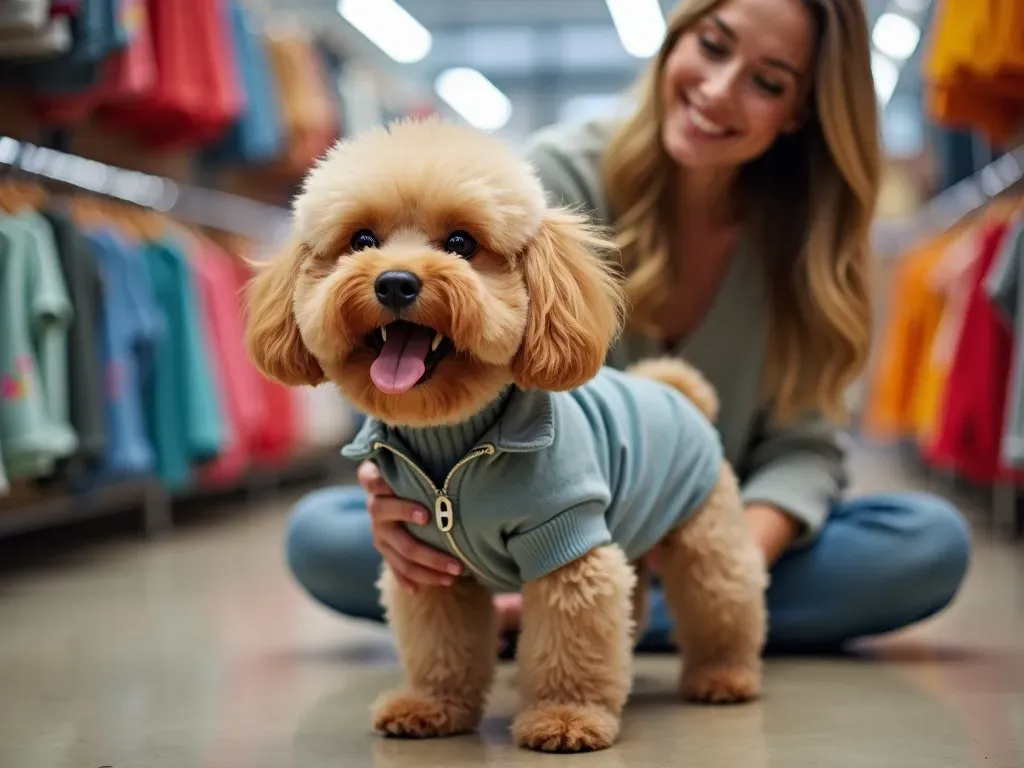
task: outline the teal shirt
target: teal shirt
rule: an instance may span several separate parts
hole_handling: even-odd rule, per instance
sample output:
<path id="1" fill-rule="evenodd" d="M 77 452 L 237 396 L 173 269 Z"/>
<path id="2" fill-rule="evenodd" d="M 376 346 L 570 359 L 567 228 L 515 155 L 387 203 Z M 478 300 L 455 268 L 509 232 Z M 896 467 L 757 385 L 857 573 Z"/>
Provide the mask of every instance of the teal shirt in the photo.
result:
<path id="1" fill-rule="evenodd" d="M 407 526 L 417 538 L 458 558 L 481 583 L 496 591 L 516 591 L 524 581 L 534 580 L 572 562 L 598 546 L 617 543 L 631 560 L 644 555 L 669 531 L 698 509 L 716 484 L 724 455 L 717 431 L 688 399 L 668 386 L 607 368 L 591 381 L 574 391 L 558 393 L 512 390 L 464 425 L 428 429 L 392 428 L 371 417 L 342 453 L 355 461 L 372 457 L 396 495 L 419 502 L 435 513 L 432 524 Z"/>
<path id="2" fill-rule="evenodd" d="M 152 366 L 143 388 L 147 425 L 156 456 L 158 473 L 166 484 L 175 491 L 184 489 L 191 481 L 192 468 L 216 457 L 225 442 L 225 421 L 214 370 L 215 361 L 208 348 L 204 330 L 203 308 L 197 298 L 194 280 L 181 243 L 171 237 L 145 246 L 144 262 L 153 296 L 166 324 L 166 332 L 157 342 Z"/>
<path id="3" fill-rule="evenodd" d="M 53 472 L 56 461 L 73 454 L 79 441 L 69 422 L 68 330 L 72 317 L 72 307 L 59 263 L 53 231 L 41 215 L 33 211 L 0 219 L 0 439 L 7 476 L 11 479 L 44 477 Z"/>

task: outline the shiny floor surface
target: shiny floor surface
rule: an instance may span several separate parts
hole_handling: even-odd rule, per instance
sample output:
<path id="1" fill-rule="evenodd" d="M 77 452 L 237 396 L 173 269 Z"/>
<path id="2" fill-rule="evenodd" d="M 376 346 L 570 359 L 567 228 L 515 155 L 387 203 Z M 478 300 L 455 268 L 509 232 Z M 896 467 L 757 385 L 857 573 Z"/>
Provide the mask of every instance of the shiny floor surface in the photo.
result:
<path id="1" fill-rule="evenodd" d="M 540 756 L 513 748 L 507 728 L 516 706 L 511 665 L 503 667 L 480 735 L 428 742 L 385 740 L 369 731 L 367 710 L 377 693 L 399 682 L 400 673 L 385 629 L 330 616 L 299 593 L 283 569 L 280 546 L 287 498 L 183 528 L 159 543 L 100 537 L 38 565 L 0 572 L 0 766 L 7 768 L 301 768 L 582 765 L 586 766 L 788 768 L 1018 768 L 1024 765 L 1024 545 L 995 542 L 981 530 L 972 573 L 957 603 L 941 617 L 838 658 L 772 658 L 767 665 L 766 697 L 761 703 L 733 708 L 706 708 L 678 703 L 672 695 L 677 663 L 670 656 L 638 659 L 636 690 L 626 715 L 621 742 L 613 750 L 580 756 Z M 860 471 L 862 487 L 906 485 L 887 462 L 868 462 Z"/>

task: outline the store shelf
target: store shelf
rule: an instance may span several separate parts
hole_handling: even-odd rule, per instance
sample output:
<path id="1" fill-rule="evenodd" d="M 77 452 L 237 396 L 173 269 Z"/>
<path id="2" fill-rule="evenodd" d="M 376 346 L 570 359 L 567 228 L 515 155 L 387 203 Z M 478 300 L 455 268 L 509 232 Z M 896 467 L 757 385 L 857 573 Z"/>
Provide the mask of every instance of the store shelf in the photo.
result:
<path id="1" fill-rule="evenodd" d="M 62 490 L 49 498 L 34 496 L 21 505 L 16 498 L 3 499 L 4 505 L 0 507 L 0 538 L 128 512 L 137 509 L 144 513 L 144 529 L 148 535 L 155 535 L 169 526 L 170 518 L 160 485 L 154 479 L 142 479 L 112 484 L 85 493 L 68 495 Z"/>

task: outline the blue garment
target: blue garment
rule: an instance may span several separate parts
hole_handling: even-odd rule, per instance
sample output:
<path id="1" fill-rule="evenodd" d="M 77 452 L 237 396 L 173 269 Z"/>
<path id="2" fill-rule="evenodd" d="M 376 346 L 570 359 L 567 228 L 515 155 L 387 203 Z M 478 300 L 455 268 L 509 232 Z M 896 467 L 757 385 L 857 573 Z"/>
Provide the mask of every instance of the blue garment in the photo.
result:
<path id="1" fill-rule="evenodd" d="M 155 448 L 158 474 L 171 490 L 181 490 L 189 485 L 193 465 L 209 461 L 217 456 L 225 442 L 226 426 L 212 367 L 213 359 L 207 347 L 203 309 L 197 298 L 195 284 L 181 244 L 170 238 L 145 245 L 143 261 L 153 296 L 165 319 L 167 331 L 156 346 L 152 374 L 144 383 L 144 406 L 150 438 Z"/>
<path id="2" fill-rule="evenodd" d="M 155 465 L 154 451 L 147 435 L 142 405 L 141 380 L 150 369 L 154 350 L 164 331 L 164 323 L 151 292 L 140 253 L 111 231 L 96 231 L 88 234 L 100 273 L 104 291 L 99 338 L 99 352 L 103 365 L 104 396 L 107 438 L 100 480 L 151 472 Z"/>
<path id="3" fill-rule="evenodd" d="M 237 161 L 253 165 L 271 161 L 277 156 L 283 141 L 283 129 L 279 115 L 277 81 L 272 75 L 262 36 L 253 15 L 235 0 L 229 3 L 238 67 L 245 96 L 244 109 L 219 142 L 204 153 L 207 162 L 218 163 Z"/>
<path id="4" fill-rule="evenodd" d="M 411 532 L 425 542 L 458 558 L 490 589 L 510 591 L 565 566 L 599 546 L 615 543 L 631 561 L 644 555 L 671 530 L 699 509 L 719 480 L 724 453 L 716 429 L 687 397 L 666 384 L 605 368 L 583 386 L 567 392 L 524 391 L 514 388 L 467 422 L 449 427 L 391 428 L 371 417 L 342 454 L 357 461 L 373 457 L 386 481 L 399 497 L 417 501 L 435 512 L 435 526 L 411 526 Z"/>
<path id="5" fill-rule="evenodd" d="M 854 639 L 896 630 L 935 614 L 953 600 L 967 572 L 971 534 L 961 514 L 945 500 L 923 494 L 905 493 L 873 496 L 837 503 L 820 533 L 808 546 L 790 551 L 774 565 L 767 595 L 770 651 L 831 648 Z M 374 546 L 364 491 L 354 486 L 326 488 L 309 494 L 298 502 L 289 521 L 286 542 L 286 560 L 298 583 L 318 602 L 349 617 L 384 621 L 376 584 L 382 561 Z M 670 649 L 672 624 L 662 592 L 656 586 L 650 593 L 651 618 L 639 642 L 639 650 L 656 651 Z"/>

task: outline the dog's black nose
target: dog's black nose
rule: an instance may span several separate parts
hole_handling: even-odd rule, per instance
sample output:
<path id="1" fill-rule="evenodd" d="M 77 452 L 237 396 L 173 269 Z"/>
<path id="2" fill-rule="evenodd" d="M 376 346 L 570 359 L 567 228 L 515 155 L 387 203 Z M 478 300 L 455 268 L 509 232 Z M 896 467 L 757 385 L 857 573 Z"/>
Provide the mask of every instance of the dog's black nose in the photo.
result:
<path id="1" fill-rule="evenodd" d="M 421 282 L 415 274 L 407 271 L 389 271 L 380 274 L 375 281 L 375 290 L 377 298 L 382 305 L 394 311 L 399 311 L 409 306 L 417 297 L 421 288 Z"/>

